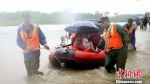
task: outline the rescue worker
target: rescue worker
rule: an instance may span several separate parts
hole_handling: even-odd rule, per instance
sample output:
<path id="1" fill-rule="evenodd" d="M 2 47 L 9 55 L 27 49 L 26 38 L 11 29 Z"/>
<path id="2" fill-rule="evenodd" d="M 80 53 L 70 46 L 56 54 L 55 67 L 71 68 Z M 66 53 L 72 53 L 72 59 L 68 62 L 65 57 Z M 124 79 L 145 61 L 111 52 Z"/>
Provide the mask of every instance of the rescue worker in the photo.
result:
<path id="1" fill-rule="evenodd" d="M 143 22 L 144 29 L 145 28 L 147 28 L 147 17 L 144 17 Z"/>
<path id="2" fill-rule="evenodd" d="M 124 24 L 123 29 L 124 27 L 127 32 L 128 32 L 131 43 L 133 46 L 135 51 L 136 49 L 135 45 L 136 41 L 135 34 L 136 29 L 136 25 L 133 23 L 133 19 L 129 18 L 128 21 L 128 23 Z"/>
<path id="3" fill-rule="evenodd" d="M 110 24 L 110 22 L 108 18 L 109 17 L 104 17 L 100 18 L 99 24 L 100 22 L 103 29 L 104 27 L 104 29 L 103 33 L 102 38 L 99 43 L 98 48 L 100 49 L 104 49 L 104 50 L 107 55 L 105 61 L 105 68 L 109 74 L 110 73 L 115 72 L 115 68 L 114 66 L 116 63 L 117 72 L 119 68 L 123 69 L 123 70 L 125 69 L 125 65 L 127 57 L 127 53 L 128 49 L 127 44 L 131 43 L 130 42 L 130 40 L 128 34 L 123 28 L 123 27 L 117 24 Z"/>
<path id="4" fill-rule="evenodd" d="M 22 50 L 23 48 L 24 61 L 26 69 L 28 76 L 31 76 L 35 74 L 38 75 L 43 75 L 43 73 L 39 71 L 38 70 L 40 66 L 39 64 L 40 60 L 40 44 L 44 46 L 45 49 L 49 50 L 49 46 L 45 43 L 48 43 L 46 42 L 46 38 L 39 26 L 36 24 L 31 24 L 30 19 L 31 19 L 31 15 L 29 13 L 25 12 L 22 14 L 23 22 L 19 27 L 17 33 L 17 44 Z"/>

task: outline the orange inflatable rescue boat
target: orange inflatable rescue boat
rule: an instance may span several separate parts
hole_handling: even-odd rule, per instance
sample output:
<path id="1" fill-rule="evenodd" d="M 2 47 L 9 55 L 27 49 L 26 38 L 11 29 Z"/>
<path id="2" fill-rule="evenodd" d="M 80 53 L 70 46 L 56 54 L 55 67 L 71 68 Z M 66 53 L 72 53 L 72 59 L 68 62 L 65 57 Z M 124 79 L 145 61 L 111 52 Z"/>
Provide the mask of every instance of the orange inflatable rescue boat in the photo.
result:
<path id="1" fill-rule="evenodd" d="M 51 52 L 49 56 L 49 60 L 52 65 L 57 66 L 61 66 L 60 63 L 64 63 L 66 65 L 64 66 L 71 67 L 75 67 L 84 68 L 82 67 L 87 68 L 92 68 L 102 66 L 104 65 L 106 55 L 103 51 L 97 52 L 92 52 L 78 51 L 72 50 L 65 48 L 67 49 L 61 48 L 63 49 L 56 49 Z"/>

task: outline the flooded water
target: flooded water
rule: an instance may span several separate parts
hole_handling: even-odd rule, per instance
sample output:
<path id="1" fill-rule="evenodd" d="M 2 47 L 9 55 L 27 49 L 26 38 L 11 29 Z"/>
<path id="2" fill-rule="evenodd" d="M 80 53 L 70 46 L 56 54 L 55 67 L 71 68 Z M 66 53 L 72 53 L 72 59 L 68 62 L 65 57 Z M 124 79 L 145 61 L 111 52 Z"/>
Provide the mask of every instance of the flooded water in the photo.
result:
<path id="1" fill-rule="evenodd" d="M 114 84 L 117 78 L 118 77 L 114 74 L 109 74 L 105 71 L 104 67 L 99 67 L 98 69 L 84 70 L 79 70 L 64 68 L 63 70 L 52 67 L 49 63 L 48 56 L 50 52 L 46 50 L 41 50 L 41 57 L 40 65 L 41 63 L 40 70 L 44 72 L 44 76 L 35 76 L 32 78 L 28 78 L 27 76 L 23 58 L 22 51 L 17 45 L 16 42 L 16 34 L 18 26 L 1 26 L 0 29 L 0 84 Z M 143 84 L 149 84 L 150 82 L 150 65 L 149 67 L 150 61 L 149 62 L 150 56 L 150 33 L 149 29 L 145 29 L 141 30 L 138 28 L 136 32 L 136 43 L 137 51 L 131 54 L 129 52 L 128 57 L 126 65 L 126 69 L 130 69 L 132 70 L 137 69 L 141 69 L 142 77 Z M 60 36 L 65 35 L 66 32 L 63 29 L 67 26 L 65 25 L 40 25 L 41 28 L 45 34 L 47 38 L 48 44 L 50 48 L 54 48 L 56 46 L 60 44 Z"/>

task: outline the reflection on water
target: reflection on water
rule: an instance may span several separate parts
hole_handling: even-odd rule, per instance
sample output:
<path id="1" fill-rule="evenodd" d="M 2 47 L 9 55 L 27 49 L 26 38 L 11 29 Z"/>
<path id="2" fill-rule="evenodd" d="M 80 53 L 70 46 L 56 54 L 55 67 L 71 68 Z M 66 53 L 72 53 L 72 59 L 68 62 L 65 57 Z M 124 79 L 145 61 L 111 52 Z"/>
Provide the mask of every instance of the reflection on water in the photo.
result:
<path id="1" fill-rule="evenodd" d="M 76 83 L 85 84 L 110 84 L 115 83 L 116 78 L 118 77 L 114 75 L 116 74 L 109 74 L 105 71 L 104 67 L 99 67 L 98 69 L 86 70 L 77 70 L 68 68 L 64 68 L 63 70 L 54 68 L 51 64 L 49 64 L 48 56 L 50 52 L 46 50 L 41 50 L 41 60 L 40 64 L 41 64 L 40 70 L 44 72 L 45 76 L 35 76 L 31 78 L 26 77 L 26 72 L 25 67 L 23 61 L 23 55 L 21 54 L 21 50 L 16 44 L 16 38 L 17 26 L 2 26 L 4 27 L 0 27 L 0 59 L 0 68 L 1 66 L 0 73 L 0 84 L 65 84 L 67 83 L 72 84 Z M 140 30 L 140 28 L 138 28 L 136 32 L 136 43 L 137 51 L 131 54 L 130 52 L 128 55 L 128 60 L 127 58 L 126 68 L 132 70 L 141 68 L 142 72 L 142 79 L 144 83 L 144 84 L 148 84 L 150 82 L 149 77 L 150 79 L 150 65 L 149 67 L 150 61 L 149 62 L 150 56 L 150 51 L 149 53 L 150 45 L 150 33 L 148 28 L 146 29 Z M 40 25 L 41 28 L 47 37 L 48 45 L 52 48 L 56 46 L 60 43 L 60 37 L 61 35 L 65 35 L 66 32 L 63 30 L 66 25 Z"/>

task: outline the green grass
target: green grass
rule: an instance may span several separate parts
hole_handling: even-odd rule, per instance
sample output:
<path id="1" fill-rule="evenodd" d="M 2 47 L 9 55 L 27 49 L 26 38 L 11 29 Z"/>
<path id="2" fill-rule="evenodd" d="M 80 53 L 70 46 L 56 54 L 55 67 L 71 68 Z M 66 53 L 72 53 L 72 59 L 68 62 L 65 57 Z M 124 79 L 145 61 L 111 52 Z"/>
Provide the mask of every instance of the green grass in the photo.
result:
<path id="1" fill-rule="evenodd" d="M 31 22 L 36 24 L 43 25 L 57 24 L 69 24 L 70 22 L 56 21 L 44 20 L 46 21 L 42 20 L 41 21 L 39 20 L 31 20 Z M 4 20 L 6 21 L 2 20 L 4 21 L 0 20 L 0 26 L 17 26 L 21 24 L 23 22 L 20 20 L 6 20 L 8 21 Z M 125 20 L 118 20 L 110 19 L 110 22 L 125 22 Z"/>
<path id="2" fill-rule="evenodd" d="M 0 26 L 17 26 L 21 24 L 22 23 L 24 22 L 21 21 L 0 21 Z M 58 22 L 44 21 L 30 21 L 33 23 L 43 25 L 58 24 L 68 24 L 68 22 Z"/>

